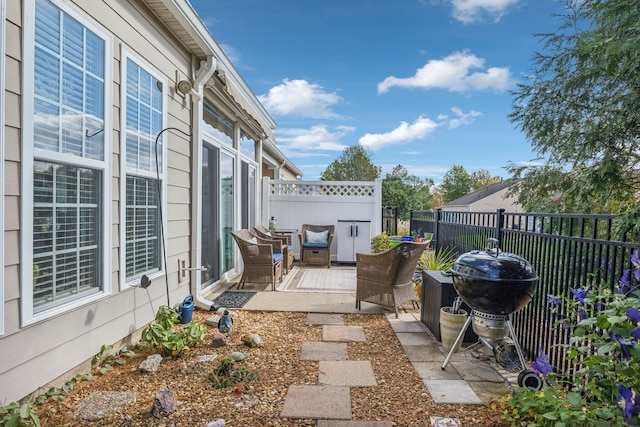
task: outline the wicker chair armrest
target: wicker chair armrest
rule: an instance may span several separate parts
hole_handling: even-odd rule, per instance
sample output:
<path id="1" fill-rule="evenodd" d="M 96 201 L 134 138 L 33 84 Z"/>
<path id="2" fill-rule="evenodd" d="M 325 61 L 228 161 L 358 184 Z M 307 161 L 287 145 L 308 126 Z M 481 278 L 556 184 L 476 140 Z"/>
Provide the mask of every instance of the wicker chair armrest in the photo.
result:
<path id="1" fill-rule="evenodd" d="M 259 244 L 263 244 L 271 246 L 274 254 L 278 253 L 282 254 L 284 249 L 284 245 L 281 240 L 275 239 L 268 239 L 257 236 L 257 241 L 258 239 Z"/>

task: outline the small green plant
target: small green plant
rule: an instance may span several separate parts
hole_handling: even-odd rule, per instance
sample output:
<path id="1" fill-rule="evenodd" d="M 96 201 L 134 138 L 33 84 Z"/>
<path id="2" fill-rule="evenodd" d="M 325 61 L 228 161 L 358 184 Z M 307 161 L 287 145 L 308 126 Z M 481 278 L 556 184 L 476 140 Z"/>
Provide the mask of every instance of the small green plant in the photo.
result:
<path id="1" fill-rule="evenodd" d="M 251 380 L 256 378 L 257 374 L 243 367 L 235 367 L 235 360 L 230 356 L 226 356 L 221 359 L 219 366 L 214 369 L 211 373 L 207 375 L 207 380 L 211 382 L 216 389 L 225 388 L 246 380 Z"/>
<path id="2" fill-rule="evenodd" d="M 96 354 L 92 360 L 92 372 L 95 373 L 104 374 L 113 370 L 112 362 L 122 365 L 125 363 L 125 357 L 130 358 L 134 358 L 135 353 L 125 348 L 114 354 L 109 351 L 113 349 L 113 345 L 103 345 L 100 352 Z"/>
<path id="3" fill-rule="evenodd" d="M 35 406 L 31 403 L 23 403 L 13 402 L 6 406 L 0 407 L 0 419 L 5 427 L 16 427 L 29 426 L 40 427 L 40 421 L 38 417 L 35 413 Z"/>
<path id="4" fill-rule="evenodd" d="M 575 367 L 573 372 L 554 373 L 542 351 L 532 366 L 535 372 L 543 376 L 547 387 L 541 391 L 529 388 L 512 388 L 512 395 L 502 400 L 503 418 L 515 426 L 571 426 L 578 425 L 587 427 L 640 425 L 640 307 L 640 261 L 637 250 L 631 256 L 632 269 L 624 271 L 617 294 L 613 293 L 607 284 L 588 284 L 581 288 L 571 289 L 571 296 L 546 295 L 552 311 L 563 317 L 555 325 L 571 331 L 569 343 L 559 345 L 565 348 Z"/>
<path id="5" fill-rule="evenodd" d="M 418 263 L 418 270 L 438 270 L 445 271 L 450 269 L 454 264 L 457 257 L 456 252 L 451 248 L 444 248 L 437 252 L 430 250 L 426 250 L 422 255 Z"/>
<path id="6" fill-rule="evenodd" d="M 168 306 L 161 306 L 157 312 L 155 321 L 150 324 L 143 330 L 141 338 L 144 347 L 149 351 L 167 356 L 178 356 L 189 351 L 189 347 L 199 343 L 203 341 L 205 336 L 205 328 L 199 321 L 193 320 L 176 331 L 174 325 L 179 322 L 177 312 Z"/>
<path id="7" fill-rule="evenodd" d="M 378 253 L 383 252 L 389 249 L 390 247 L 389 237 L 387 235 L 385 230 L 382 233 L 376 236 L 371 239 L 371 249 L 372 253 Z"/>

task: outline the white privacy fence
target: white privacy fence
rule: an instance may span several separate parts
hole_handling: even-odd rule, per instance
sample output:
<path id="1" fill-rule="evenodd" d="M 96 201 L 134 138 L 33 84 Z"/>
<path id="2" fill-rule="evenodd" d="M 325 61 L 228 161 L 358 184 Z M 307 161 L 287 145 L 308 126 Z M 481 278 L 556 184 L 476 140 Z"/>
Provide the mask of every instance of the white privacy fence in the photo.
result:
<path id="1" fill-rule="evenodd" d="M 300 230 L 303 224 L 328 225 L 338 226 L 338 220 L 371 221 L 371 235 L 375 236 L 381 233 L 382 227 L 382 201 L 381 180 L 373 181 L 324 181 L 272 180 L 265 176 L 263 180 L 262 197 L 262 224 L 268 226 L 269 219 L 273 216 L 277 222 L 277 229 L 289 229 Z M 299 244 L 297 235 L 293 235 L 294 255 L 299 257 Z M 336 240 L 334 240 L 331 250 L 332 260 L 336 260 Z"/>

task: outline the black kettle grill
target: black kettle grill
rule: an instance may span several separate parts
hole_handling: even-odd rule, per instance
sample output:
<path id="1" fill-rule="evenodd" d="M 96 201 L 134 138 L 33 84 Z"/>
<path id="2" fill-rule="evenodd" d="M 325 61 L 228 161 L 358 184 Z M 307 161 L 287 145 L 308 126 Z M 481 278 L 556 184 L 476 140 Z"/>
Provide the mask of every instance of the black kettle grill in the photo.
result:
<path id="1" fill-rule="evenodd" d="M 531 371 L 526 369 L 526 361 L 511 322 L 510 315 L 526 306 L 533 298 L 538 282 L 538 277 L 529 262 L 517 255 L 500 251 L 498 240 L 490 238 L 484 251 L 474 250 L 463 254 L 458 257 L 450 271 L 441 273 L 452 278 L 454 287 L 459 296 L 471 309 L 466 321 L 441 368 L 445 369 L 456 347 L 462 339 L 467 329 L 471 324 L 481 343 L 488 347 L 493 353 L 498 364 L 510 371 L 521 370 L 518 379 L 519 385 L 540 389 L 542 385 L 540 378 Z M 493 249 L 489 246 L 493 242 Z"/>

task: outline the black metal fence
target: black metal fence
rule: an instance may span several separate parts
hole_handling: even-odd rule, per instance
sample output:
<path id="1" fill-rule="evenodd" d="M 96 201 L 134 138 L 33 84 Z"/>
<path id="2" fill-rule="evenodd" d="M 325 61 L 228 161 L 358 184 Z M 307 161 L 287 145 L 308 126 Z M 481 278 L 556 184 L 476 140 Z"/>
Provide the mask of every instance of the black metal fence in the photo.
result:
<path id="1" fill-rule="evenodd" d="M 565 352 L 555 344 L 568 342 L 569 331 L 554 325 L 558 319 L 547 303 L 547 294 L 568 295 L 571 288 L 576 288 L 592 283 L 606 283 L 613 292 L 617 292 L 623 270 L 630 268 L 630 254 L 640 247 L 638 236 L 633 236 L 631 240 L 626 232 L 617 232 L 615 215 L 590 215 L 523 213 L 509 213 L 500 208 L 495 212 L 427 211 L 412 211 L 410 217 L 410 229 L 433 233 L 432 248 L 452 248 L 459 254 L 473 250 L 486 248 L 487 238 L 498 238 L 502 250 L 522 256 L 531 263 L 539 277 L 539 284 L 533 300 L 523 309 L 513 314 L 512 319 L 517 336 L 525 352 L 530 359 L 535 358 L 540 348 L 549 356 L 551 363 L 558 368 L 566 368 L 568 363 Z"/>

